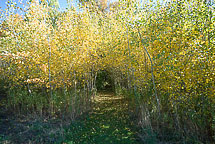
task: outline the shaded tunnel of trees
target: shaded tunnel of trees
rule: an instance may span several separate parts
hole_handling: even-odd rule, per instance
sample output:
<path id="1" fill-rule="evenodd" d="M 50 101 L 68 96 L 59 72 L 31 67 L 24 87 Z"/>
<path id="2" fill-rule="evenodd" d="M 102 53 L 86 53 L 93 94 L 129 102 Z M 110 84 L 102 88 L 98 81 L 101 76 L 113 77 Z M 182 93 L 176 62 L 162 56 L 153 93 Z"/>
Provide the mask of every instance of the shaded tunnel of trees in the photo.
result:
<path id="1" fill-rule="evenodd" d="M 115 113 L 121 122 L 125 124 L 133 119 L 130 123 L 137 128 L 136 135 L 145 143 L 156 143 L 160 142 L 175 143 L 215 143 L 215 85 L 214 81 L 215 73 L 215 33 L 215 4 L 213 0 L 192 0 L 149 1 L 121 0 L 112 3 L 105 0 L 97 1 L 80 1 L 80 7 L 73 6 L 70 0 L 68 0 L 68 8 L 64 11 L 59 10 L 59 4 L 57 0 L 31 0 L 26 8 L 21 8 L 15 3 L 9 0 L 6 10 L 2 10 L 0 17 L 0 76 L 1 90 L 0 99 L 1 115 L 24 116 L 28 119 L 32 116 L 50 119 L 57 119 L 62 122 L 81 120 L 82 115 L 95 118 L 101 111 L 106 116 L 105 111 L 114 117 Z M 65 139 L 63 130 L 57 125 L 59 135 Z M 105 131 L 108 126 L 102 123 L 100 128 Z M 7 141 L 7 136 L 3 138 L 0 133 L 0 140 Z M 129 135 L 130 127 L 123 132 Z M 9 124 L 8 120 L 2 118 L 2 122 Z M 83 128 L 84 124 L 80 122 L 77 126 Z M 113 104 L 104 98 L 110 98 Z M 0 120 L 0 125 L 5 129 L 4 125 Z M 109 90 L 109 94 L 101 93 Z M 35 126 L 31 132 L 39 127 Z M 134 138 L 132 132 L 130 140 Z M 99 105 L 105 108 L 100 110 Z M 125 117 L 120 117 L 121 112 Z M 92 120 L 85 123 L 91 124 Z M 93 131 L 87 131 L 85 135 Z M 48 128 L 47 131 L 54 132 Z M 71 135 L 71 131 L 66 134 Z M 122 135 L 116 141 L 123 137 Z M 25 122 L 31 124 L 33 122 Z"/>
<path id="2" fill-rule="evenodd" d="M 103 70 L 104 71 L 98 71 L 96 81 L 96 88 L 98 91 L 102 91 L 106 90 L 107 91 L 112 91 L 112 93 L 115 89 L 114 84 L 114 80 L 111 76 L 107 71 Z"/>

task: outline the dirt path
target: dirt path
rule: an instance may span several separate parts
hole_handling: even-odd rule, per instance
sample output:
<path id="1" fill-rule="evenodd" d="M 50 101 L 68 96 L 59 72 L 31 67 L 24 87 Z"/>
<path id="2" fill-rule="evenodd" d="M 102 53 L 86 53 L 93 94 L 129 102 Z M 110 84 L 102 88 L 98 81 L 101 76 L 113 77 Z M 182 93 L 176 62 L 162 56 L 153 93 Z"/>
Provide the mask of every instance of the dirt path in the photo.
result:
<path id="1" fill-rule="evenodd" d="M 105 144 L 136 144 L 141 143 L 137 141 L 135 136 L 136 134 L 132 128 L 131 122 L 129 120 L 127 113 L 127 104 L 126 100 L 122 97 L 116 96 L 112 93 L 108 92 L 102 92 L 104 93 L 99 93 L 97 97 L 96 95 L 95 102 L 93 112 L 91 113 L 86 117 L 81 120 L 77 121 L 74 122 L 68 130 L 67 128 L 66 137 L 66 141 L 64 142 L 71 144 Z"/>

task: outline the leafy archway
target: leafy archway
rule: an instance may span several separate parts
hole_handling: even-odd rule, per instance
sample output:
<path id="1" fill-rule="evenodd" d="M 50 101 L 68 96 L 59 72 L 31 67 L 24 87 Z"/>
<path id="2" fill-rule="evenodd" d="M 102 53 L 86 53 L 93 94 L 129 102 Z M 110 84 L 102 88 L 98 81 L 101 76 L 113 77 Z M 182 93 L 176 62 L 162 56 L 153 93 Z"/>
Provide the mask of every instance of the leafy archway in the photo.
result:
<path id="1" fill-rule="evenodd" d="M 215 5 L 213 1 L 189 1 L 185 0 L 160 3 L 159 1 L 153 4 L 154 1 L 141 2 L 130 0 L 122 0 L 110 10 L 102 11 L 92 5 L 90 10 L 84 6 L 80 12 L 72 8 L 62 13 L 53 8 L 33 0 L 24 16 L 14 14 L 14 9 L 22 10 L 10 1 L 8 9 L 4 12 L 5 20 L 1 25 L 0 45 L 2 49 L 0 74 L 2 79 L 7 85 L 8 100 L 7 107 L 19 112 L 29 113 L 34 112 L 43 115 L 49 115 L 68 116 L 73 119 L 79 115 L 91 109 L 91 103 L 96 92 L 96 88 L 103 89 L 111 86 L 116 91 L 126 90 L 123 92 L 131 97 L 131 106 L 136 107 L 142 128 L 153 128 L 159 131 L 164 123 L 169 123 L 169 128 L 182 137 L 186 135 L 199 137 L 203 140 L 208 139 L 213 140 L 214 131 L 214 109 L 215 105 L 214 90 L 214 31 L 215 27 L 214 10 Z M 111 72 L 111 78 L 106 74 Z"/>

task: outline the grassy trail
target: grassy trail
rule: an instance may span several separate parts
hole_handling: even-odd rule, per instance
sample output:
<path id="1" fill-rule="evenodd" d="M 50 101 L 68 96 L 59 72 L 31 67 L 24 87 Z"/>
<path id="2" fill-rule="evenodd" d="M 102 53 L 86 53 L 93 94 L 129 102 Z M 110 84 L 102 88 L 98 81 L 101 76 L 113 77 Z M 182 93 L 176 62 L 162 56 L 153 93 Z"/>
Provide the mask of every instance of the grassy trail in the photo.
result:
<path id="1" fill-rule="evenodd" d="M 122 97 L 116 96 L 112 93 L 108 92 L 102 92 L 104 93 L 99 93 L 95 98 L 94 107 L 92 112 L 87 116 L 81 119 L 76 121 L 67 129 L 66 136 L 66 143 L 71 144 L 126 144 L 136 144 L 141 143 L 136 140 L 135 133 L 132 129 L 131 121 L 129 121 L 129 119 L 127 111 L 127 101 Z"/>

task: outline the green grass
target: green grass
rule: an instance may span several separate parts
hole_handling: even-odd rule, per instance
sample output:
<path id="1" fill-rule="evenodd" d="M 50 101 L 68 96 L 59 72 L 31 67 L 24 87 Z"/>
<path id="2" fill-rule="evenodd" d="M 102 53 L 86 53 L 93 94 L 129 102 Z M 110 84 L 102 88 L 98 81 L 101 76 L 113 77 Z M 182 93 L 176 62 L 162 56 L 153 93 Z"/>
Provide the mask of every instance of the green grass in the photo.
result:
<path id="1" fill-rule="evenodd" d="M 115 96 L 111 93 L 100 93 L 96 98 L 95 100 L 93 112 L 86 116 L 85 116 L 80 119 L 75 121 L 71 125 L 67 130 L 66 128 L 66 132 L 65 139 L 66 137 L 65 143 L 72 144 L 101 144 L 99 143 L 108 144 L 138 144 L 138 141 L 136 139 L 136 135 L 135 131 L 134 131 L 128 116 L 127 109 L 127 103 L 123 97 Z"/>
<path id="2" fill-rule="evenodd" d="M 62 143 L 73 144 L 136 144 L 141 143 L 136 140 L 136 131 L 128 115 L 128 101 L 120 96 L 116 96 L 112 93 L 108 92 L 104 92 L 98 94 L 95 98 L 93 105 L 93 110 L 87 114 L 83 114 L 80 118 L 75 120 L 69 124 L 71 122 L 64 122 L 60 119 L 40 119 L 35 116 L 29 117 L 20 117 L 10 114 L 6 112 L 0 111 L 0 143 L 31 143 L 62 144 Z"/>

